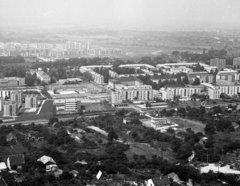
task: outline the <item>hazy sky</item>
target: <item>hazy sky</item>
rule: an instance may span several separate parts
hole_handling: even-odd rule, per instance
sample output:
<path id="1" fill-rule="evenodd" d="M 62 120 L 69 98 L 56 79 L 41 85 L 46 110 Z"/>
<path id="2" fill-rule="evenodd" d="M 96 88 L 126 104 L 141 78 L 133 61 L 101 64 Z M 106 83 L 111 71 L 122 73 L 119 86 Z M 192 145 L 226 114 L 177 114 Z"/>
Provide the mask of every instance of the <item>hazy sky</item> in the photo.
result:
<path id="1" fill-rule="evenodd" d="M 86 26 L 112 28 L 120 27 L 120 29 L 131 28 L 161 28 L 167 26 L 188 26 L 188 27 L 201 25 L 202 26 L 240 26 L 240 0 L 0 0 L 0 26 L 6 25 L 23 25 L 34 26 L 68 24 L 73 24 L 81 26 Z"/>

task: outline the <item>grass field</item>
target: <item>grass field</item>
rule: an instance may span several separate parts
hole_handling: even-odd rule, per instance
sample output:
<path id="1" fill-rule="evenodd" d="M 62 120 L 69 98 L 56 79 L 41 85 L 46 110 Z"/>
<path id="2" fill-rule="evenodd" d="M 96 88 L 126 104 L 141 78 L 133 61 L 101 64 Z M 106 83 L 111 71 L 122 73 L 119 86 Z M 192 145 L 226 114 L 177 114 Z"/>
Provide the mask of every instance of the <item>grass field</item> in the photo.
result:
<path id="1" fill-rule="evenodd" d="M 130 148 L 126 153 L 127 156 L 129 160 L 132 160 L 134 154 L 140 155 L 144 155 L 147 159 L 151 159 L 153 155 L 156 155 L 160 157 L 161 155 L 162 154 L 160 149 L 158 149 L 148 146 L 150 145 L 139 143 L 132 143 L 134 144 L 130 144 Z M 167 159 L 173 162 L 177 161 L 176 160 L 174 157 L 174 154 L 172 152 L 166 151 L 167 152 L 163 152 L 163 155 L 164 159 Z"/>
<path id="2" fill-rule="evenodd" d="M 172 117 L 171 120 L 172 121 L 178 124 L 180 126 L 176 128 L 178 128 L 184 130 L 187 128 L 191 128 L 193 131 L 198 132 L 202 132 L 204 133 L 205 124 L 202 123 L 198 121 L 182 118 L 176 117 Z"/>
<path id="3" fill-rule="evenodd" d="M 46 113 L 50 113 L 54 111 L 54 107 L 53 102 L 52 100 L 46 100 L 44 103 L 40 112 L 40 114 Z"/>

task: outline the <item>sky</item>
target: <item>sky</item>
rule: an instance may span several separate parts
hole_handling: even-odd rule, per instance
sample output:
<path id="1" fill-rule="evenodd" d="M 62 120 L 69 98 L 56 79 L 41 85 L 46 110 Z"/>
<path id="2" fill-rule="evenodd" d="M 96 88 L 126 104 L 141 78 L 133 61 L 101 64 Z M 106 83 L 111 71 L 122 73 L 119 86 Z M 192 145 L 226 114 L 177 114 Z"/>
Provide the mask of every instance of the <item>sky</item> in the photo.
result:
<path id="1" fill-rule="evenodd" d="M 71 25 L 76 25 L 85 27 L 126 29 L 128 28 L 143 29 L 160 29 L 166 27 L 211 27 L 240 27 L 240 0 L 0 0 L 0 26 L 8 25 L 9 26 L 27 26 L 34 27 L 38 26 Z"/>

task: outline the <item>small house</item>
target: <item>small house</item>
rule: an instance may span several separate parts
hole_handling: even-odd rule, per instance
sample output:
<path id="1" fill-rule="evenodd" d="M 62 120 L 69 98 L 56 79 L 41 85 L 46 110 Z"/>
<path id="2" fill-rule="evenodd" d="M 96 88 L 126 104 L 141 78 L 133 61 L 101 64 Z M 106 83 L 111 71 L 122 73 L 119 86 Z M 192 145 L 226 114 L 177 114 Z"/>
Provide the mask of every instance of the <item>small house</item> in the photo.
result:
<path id="1" fill-rule="evenodd" d="M 171 184 L 171 180 L 170 182 L 169 178 L 165 177 L 161 177 L 161 176 L 159 177 L 155 177 L 146 181 L 146 186 L 170 186 Z"/>

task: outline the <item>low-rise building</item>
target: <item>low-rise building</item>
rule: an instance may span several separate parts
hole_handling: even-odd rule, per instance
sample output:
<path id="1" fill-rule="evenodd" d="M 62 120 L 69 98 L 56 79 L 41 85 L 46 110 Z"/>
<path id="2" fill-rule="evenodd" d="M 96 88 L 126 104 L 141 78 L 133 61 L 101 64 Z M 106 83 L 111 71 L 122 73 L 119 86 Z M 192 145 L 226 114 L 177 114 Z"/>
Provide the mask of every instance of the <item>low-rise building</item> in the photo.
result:
<path id="1" fill-rule="evenodd" d="M 201 84 L 207 92 L 207 95 L 208 93 L 210 99 L 219 99 L 221 94 L 223 93 L 228 95 L 231 96 L 238 94 L 240 91 L 240 84 L 228 85 L 214 85 L 207 83 L 203 83 Z"/>
<path id="2" fill-rule="evenodd" d="M 50 76 L 45 73 L 44 71 L 40 70 L 41 71 L 36 71 L 37 78 L 43 82 L 48 83 L 52 80 L 51 79 Z"/>
<path id="3" fill-rule="evenodd" d="M 25 78 L 15 77 L 6 77 L 1 79 L 0 80 L 0 87 L 14 87 L 25 86 Z"/>

